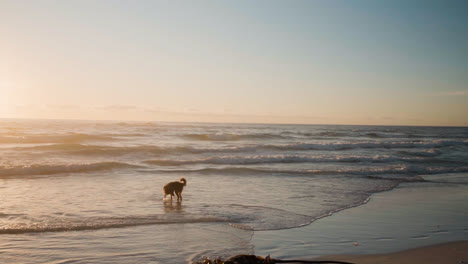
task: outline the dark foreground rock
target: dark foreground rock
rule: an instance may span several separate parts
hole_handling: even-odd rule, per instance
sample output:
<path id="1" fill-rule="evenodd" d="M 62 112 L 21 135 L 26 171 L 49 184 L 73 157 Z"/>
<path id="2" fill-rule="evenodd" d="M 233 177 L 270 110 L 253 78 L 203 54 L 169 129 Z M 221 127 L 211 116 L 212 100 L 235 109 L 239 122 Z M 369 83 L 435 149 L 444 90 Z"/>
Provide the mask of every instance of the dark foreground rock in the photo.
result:
<path id="1" fill-rule="evenodd" d="M 194 264 L 265 264 L 288 263 L 308 263 L 312 264 L 313 263 L 346 264 L 353 264 L 348 262 L 332 261 L 327 261 L 323 260 L 319 261 L 294 260 L 283 260 L 273 259 L 268 256 L 265 258 L 259 256 L 251 255 L 238 255 L 223 261 L 224 260 L 218 259 L 213 260 L 205 259 L 204 261 L 194 262 Z"/>

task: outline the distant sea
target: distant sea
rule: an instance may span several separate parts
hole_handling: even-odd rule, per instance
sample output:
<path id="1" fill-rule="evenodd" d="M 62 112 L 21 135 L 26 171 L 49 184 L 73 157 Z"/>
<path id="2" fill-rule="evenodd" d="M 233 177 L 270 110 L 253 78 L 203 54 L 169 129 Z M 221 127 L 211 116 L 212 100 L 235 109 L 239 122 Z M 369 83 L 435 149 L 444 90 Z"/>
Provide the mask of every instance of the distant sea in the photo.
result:
<path id="1" fill-rule="evenodd" d="M 255 231 L 288 229 L 307 225 L 334 212 L 366 203 L 373 193 L 390 190 L 402 182 L 447 181 L 442 177 L 425 177 L 429 175 L 468 174 L 468 128 L 440 127 L 232 124 L 35 120 L 21 120 L 3 119 L 0 124 L 0 260 L 4 263 L 182 263 L 207 257 L 222 256 L 254 252 L 250 240 Z M 163 200 L 162 188 L 167 182 L 177 181 L 182 177 L 187 179 L 182 202 Z"/>

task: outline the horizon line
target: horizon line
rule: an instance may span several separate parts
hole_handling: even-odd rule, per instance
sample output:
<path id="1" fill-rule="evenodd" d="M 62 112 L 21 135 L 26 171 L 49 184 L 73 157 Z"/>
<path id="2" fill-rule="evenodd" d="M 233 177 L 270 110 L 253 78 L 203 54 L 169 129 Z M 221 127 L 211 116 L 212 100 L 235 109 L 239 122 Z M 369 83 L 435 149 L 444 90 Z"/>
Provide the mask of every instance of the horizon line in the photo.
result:
<path id="1" fill-rule="evenodd" d="M 0 120 L 27 120 L 32 121 L 36 120 L 57 121 L 77 121 L 100 122 L 124 122 L 155 123 L 162 123 L 197 124 L 233 124 L 256 125 L 281 125 L 285 126 L 289 125 L 304 126 L 365 126 L 395 127 L 428 127 L 451 128 L 468 128 L 468 125 L 461 126 L 451 125 L 396 125 L 374 124 L 347 124 L 325 123 L 285 123 L 253 122 L 232 122 L 210 121 L 169 121 L 147 120 L 116 119 L 86 119 L 72 118 L 68 119 L 60 118 L 29 118 L 23 117 L 19 118 L 11 117 L 0 117 Z"/>

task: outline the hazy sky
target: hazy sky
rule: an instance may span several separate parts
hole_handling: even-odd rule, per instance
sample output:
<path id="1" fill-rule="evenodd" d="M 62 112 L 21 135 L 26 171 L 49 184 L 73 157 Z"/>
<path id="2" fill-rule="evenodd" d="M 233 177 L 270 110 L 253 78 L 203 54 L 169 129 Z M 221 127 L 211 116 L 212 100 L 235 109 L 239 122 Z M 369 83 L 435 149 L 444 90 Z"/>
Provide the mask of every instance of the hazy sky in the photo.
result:
<path id="1" fill-rule="evenodd" d="M 411 125 L 451 125 L 468 126 L 468 1 L 395 1 L 311 1 L 171 1 L 36 1 L 0 0 L 0 117 L 27 118 L 115 119 L 120 120 L 237 122 Z"/>

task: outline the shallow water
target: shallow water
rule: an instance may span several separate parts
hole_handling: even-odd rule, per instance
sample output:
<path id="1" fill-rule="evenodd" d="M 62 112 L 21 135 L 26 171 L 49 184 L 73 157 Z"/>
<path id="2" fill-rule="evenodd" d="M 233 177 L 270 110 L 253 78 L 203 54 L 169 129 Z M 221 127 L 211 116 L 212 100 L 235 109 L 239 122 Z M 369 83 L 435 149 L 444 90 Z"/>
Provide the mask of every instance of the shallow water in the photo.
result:
<path id="1" fill-rule="evenodd" d="M 1 259 L 21 263 L 81 263 L 132 262 L 181 263 L 207 256 L 223 256 L 253 252 L 250 239 L 254 231 L 288 229 L 307 225 L 315 220 L 336 211 L 364 203 L 372 193 L 391 189 L 403 182 L 423 182 L 423 175 L 432 174 L 431 182 L 445 182 L 444 173 L 464 175 L 468 170 L 468 128 L 432 128 L 410 127 L 264 125 L 232 124 L 185 124 L 121 122 L 12 120 L 0 120 L 0 223 Z M 188 181 L 181 203 L 162 199 L 162 185 L 183 177 Z"/>

